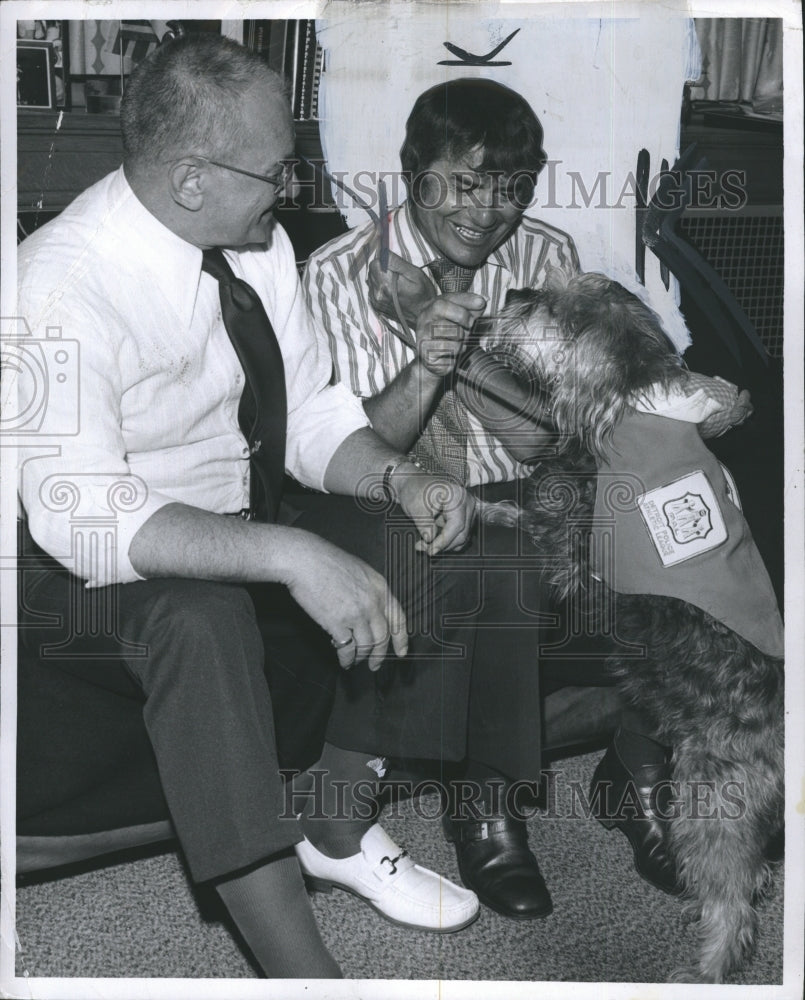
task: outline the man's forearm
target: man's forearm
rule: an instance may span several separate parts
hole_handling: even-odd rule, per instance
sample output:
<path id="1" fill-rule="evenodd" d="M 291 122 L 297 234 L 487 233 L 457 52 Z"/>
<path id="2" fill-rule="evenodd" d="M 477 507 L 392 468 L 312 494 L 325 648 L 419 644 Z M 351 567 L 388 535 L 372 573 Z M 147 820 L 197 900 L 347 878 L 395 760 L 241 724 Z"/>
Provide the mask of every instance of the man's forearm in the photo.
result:
<path id="1" fill-rule="evenodd" d="M 157 510 L 137 531 L 129 547 L 129 557 L 134 570 L 144 578 L 173 576 L 231 582 L 287 582 L 297 568 L 298 553 L 309 537 L 309 532 L 287 526 L 243 521 L 239 518 L 209 512 L 180 503 L 171 503 Z M 370 495 L 382 486 L 384 470 L 391 464 L 397 465 L 402 459 L 400 451 L 382 440 L 369 428 L 361 428 L 348 436 L 334 453 L 324 477 L 324 488 L 330 492 L 351 495 Z"/>
<path id="2" fill-rule="evenodd" d="M 169 504 L 155 512 L 140 528 L 129 546 L 129 558 L 135 570 L 144 577 L 183 577 L 230 583 L 277 582 L 286 585 L 293 600 L 338 644 L 337 657 L 344 668 L 366 658 L 373 671 L 381 665 L 391 639 L 396 655 L 404 656 L 407 648 L 405 615 L 380 573 L 358 558 L 309 531 L 284 526 L 241 521 L 238 517 L 210 513 L 180 504 Z M 347 637 L 355 640 L 345 645 L 342 640 Z"/>
<path id="3" fill-rule="evenodd" d="M 328 492 L 356 496 L 372 496 L 382 486 L 383 474 L 388 466 L 402 464 L 403 450 L 380 438 L 376 432 L 369 428 L 363 428 L 354 432 L 343 441 L 331 458 L 324 477 L 324 487 Z"/>
<path id="4" fill-rule="evenodd" d="M 324 477 L 325 488 L 331 491 L 378 499 L 383 496 L 382 487 L 387 484 L 393 498 L 415 525 L 420 535 L 417 547 L 432 555 L 452 547 L 460 547 L 468 539 L 476 512 L 475 501 L 462 486 L 447 477 L 433 477 L 424 472 L 381 439 L 369 428 L 361 428 L 344 440 L 331 459 Z"/>
<path id="5" fill-rule="evenodd" d="M 432 375 L 425 367 L 415 360 L 405 367 L 396 378 L 377 395 L 364 400 L 364 409 L 378 435 L 401 452 L 407 452 L 420 435 L 425 424 L 440 397 L 443 381 L 439 376 Z"/>
<path id="6" fill-rule="evenodd" d="M 295 545 L 306 532 L 284 526 L 243 521 L 239 518 L 210 512 L 178 503 L 172 503 L 160 508 L 139 529 L 132 540 L 129 550 L 129 558 L 136 572 L 146 579 L 156 577 L 178 577 L 230 582 L 287 582 L 294 557 Z"/>

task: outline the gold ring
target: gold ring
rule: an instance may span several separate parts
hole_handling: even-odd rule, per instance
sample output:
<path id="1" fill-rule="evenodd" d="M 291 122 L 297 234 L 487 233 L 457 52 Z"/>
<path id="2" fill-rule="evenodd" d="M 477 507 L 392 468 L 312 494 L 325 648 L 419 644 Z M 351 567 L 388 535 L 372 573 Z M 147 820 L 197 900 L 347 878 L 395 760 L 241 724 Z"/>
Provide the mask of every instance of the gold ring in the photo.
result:
<path id="1" fill-rule="evenodd" d="M 340 649 L 345 647 L 354 641 L 354 635 L 352 634 L 352 630 L 350 630 L 350 636 L 343 640 L 337 641 L 333 638 L 331 641 L 331 645 L 336 649 Z"/>

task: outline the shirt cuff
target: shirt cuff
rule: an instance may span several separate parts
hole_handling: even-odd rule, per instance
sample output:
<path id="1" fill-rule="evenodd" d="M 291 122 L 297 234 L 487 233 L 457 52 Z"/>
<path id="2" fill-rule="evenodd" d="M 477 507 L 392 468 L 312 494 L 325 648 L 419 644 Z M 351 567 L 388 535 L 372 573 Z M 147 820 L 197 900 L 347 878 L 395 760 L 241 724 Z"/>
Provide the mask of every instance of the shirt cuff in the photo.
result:
<path id="1" fill-rule="evenodd" d="M 699 424 L 721 408 L 721 404 L 713 398 L 703 388 L 698 389 L 690 395 L 686 395 L 678 389 L 672 389 L 667 392 L 660 387 L 656 387 L 635 401 L 635 410 L 641 412 L 692 423 Z"/>
<path id="2" fill-rule="evenodd" d="M 132 566 L 129 556 L 130 543 L 144 523 L 158 510 L 176 500 L 165 495 L 150 492 L 142 479 L 135 475 L 113 475 L 90 473 L 85 475 L 50 475 L 42 481 L 34 496 L 22 495 L 31 534 L 40 547 L 91 588 L 134 582 L 144 579 Z"/>
<path id="3" fill-rule="evenodd" d="M 299 482 L 322 492 L 327 492 L 324 487 L 325 474 L 331 459 L 345 439 L 356 431 L 370 425 L 360 399 L 352 394 L 344 384 L 337 384 L 323 389 L 297 413 L 289 416 L 286 450 L 286 470 Z"/>

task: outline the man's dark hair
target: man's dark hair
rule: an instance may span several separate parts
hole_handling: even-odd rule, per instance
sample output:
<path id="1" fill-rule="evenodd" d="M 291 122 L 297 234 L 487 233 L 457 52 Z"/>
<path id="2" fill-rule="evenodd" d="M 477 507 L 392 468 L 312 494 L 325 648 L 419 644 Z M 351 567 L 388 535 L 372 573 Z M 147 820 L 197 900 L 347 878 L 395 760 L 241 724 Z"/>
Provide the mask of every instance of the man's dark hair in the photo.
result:
<path id="1" fill-rule="evenodd" d="M 496 82 L 486 79 L 462 78 L 434 86 L 422 94 L 415 103 L 406 124 L 406 136 L 400 154 L 403 171 L 412 178 L 425 171 L 438 159 L 464 154 L 477 147 L 484 147 L 484 158 L 479 171 L 500 171 L 507 176 L 526 173 L 533 174 L 534 181 L 548 158 L 542 146 L 543 130 L 541 123 L 528 103 L 520 94 Z"/>
<path id="2" fill-rule="evenodd" d="M 286 88 L 281 78 L 269 68 L 259 55 L 231 40 L 215 34 L 189 33 L 161 45 L 136 68 L 127 82 L 121 108 L 121 123 L 125 163 L 154 163 L 170 160 L 172 156 L 193 153 L 223 158 L 245 139 L 250 125 L 243 120 L 240 104 L 244 96 L 259 80 L 276 89 L 277 95 L 287 99 Z"/>

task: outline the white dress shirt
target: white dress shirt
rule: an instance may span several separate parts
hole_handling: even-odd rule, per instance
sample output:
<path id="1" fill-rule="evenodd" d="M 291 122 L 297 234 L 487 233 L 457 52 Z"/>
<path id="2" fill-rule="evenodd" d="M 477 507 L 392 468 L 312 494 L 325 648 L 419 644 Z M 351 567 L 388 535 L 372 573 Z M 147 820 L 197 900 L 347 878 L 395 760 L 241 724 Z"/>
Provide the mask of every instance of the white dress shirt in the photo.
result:
<path id="1" fill-rule="evenodd" d="M 26 321 L 34 339 L 29 341 L 47 372 L 47 400 L 38 432 L 27 434 L 20 456 L 20 491 L 32 535 L 43 548 L 92 586 L 139 579 L 128 558 L 129 543 L 143 523 L 161 506 L 176 501 L 213 512 L 231 514 L 249 505 L 249 453 L 236 416 L 245 379 L 221 318 L 217 281 L 201 270 L 202 252 L 167 229 L 137 200 L 121 168 L 87 190 L 57 218 L 20 244 L 18 315 Z M 326 344 L 318 341 L 303 301 L 290 242 L 281 226 L 274 226 L 269 245 L 225 252 L 234 272 L 255 288 L 275 329 L 284 359 L 288 409 L 286 470 L 304 484 L 323 490 L 324 471 L 340 443 L 368 422 L 360 403 L 345 387 L 329 385 L 333 365 Z M 89 558 L 93 523 L 115 554 Z M 21 394 L 31 396 L 22 379 Z"/>
<path id="2" fill-rule="evenodd" d="M 354 280 L 348 277 L 359 255 L 374 236 L 377 228 L 372 224 L 343 234 L 310 255 L 303 279 L 303 287 L 314 321 L 327 335 L 333 357 L 336 380 L 347 384 L 358 397 L 367 398 L 377 395 L 415 358 L 415 351 L 396 335 L 399 323 L 375 312 L 369 303 L 368 270 L 372 255 L 364 254 Z M 487 299 L 484 316 L 497 316 L 510 289 L 541 287 L 551 266 L 575 273 L 579 268 L 578 254 L 570 236 L 536 219 L 524 216 L 514 232 L 476 271 L 469 290 Z M 532 467 L 516 461 L 472 413 L 467 413 L 468 426 L 466 460 L 469 486 L 493 482 L 505 482 L 529 475 Z M 389 249 L 422 270 L 439 290 L 426 265 L 438 257 L 414 224 L 408 201 L 390 213 Z M 426 426 L 423 436 L 432 436 L 431 452 L 438 454 L 440 447 L 439 433 Z"/>

